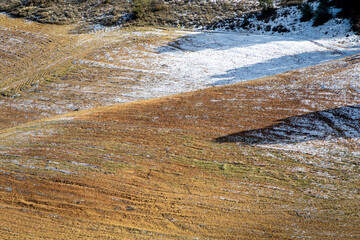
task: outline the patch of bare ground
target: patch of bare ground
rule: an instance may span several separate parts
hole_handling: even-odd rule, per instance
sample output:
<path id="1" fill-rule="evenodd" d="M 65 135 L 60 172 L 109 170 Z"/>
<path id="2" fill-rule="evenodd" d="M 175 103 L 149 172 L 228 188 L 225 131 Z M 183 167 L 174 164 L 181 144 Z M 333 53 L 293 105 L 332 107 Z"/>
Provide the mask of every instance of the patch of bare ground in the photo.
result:
<path id="1" fill-rule="evenodd" d="M 1 136 L 0 179 L 1 237 L 6 239 L 26 237 L 32 238 L 45 237 L 57 239 L 72 238 L 142 238 L 146 239 L 161 238 L 177 239 L 186 238 L 236 239 L 243 238 L 320 238 L 359 238 L 359 138 L 357 129 L 344 129 L 359 125 L 359 86 L 357 82 L 360 64 L 358 55 L 341 60 L 244 83 L 218 87 L 167 97 L 90 109 L 2 130 Z"/>

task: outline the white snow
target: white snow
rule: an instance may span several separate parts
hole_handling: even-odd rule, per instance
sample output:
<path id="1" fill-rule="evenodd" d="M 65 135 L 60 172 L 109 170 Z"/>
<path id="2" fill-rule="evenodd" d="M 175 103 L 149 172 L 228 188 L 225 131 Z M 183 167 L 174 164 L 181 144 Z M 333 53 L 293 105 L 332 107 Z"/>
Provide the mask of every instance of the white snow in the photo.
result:
<path id="1" fill-rule="evenodd" d="M 81 163 L 73 161 L 71 161 L 69 162 L 75 165 L 78 165 L 83 166 L 95 168 L 100 168 L 100 167 L 93 165 L 85 163 Z"/>
<path id="2" fill-rule="evenodd" d="M 59 169 L 55 167 L 51 167 L 48 166 L 44 168 L 50 170 L 51 170 L 67 174 L 76 174 L 78 173 L 71 172 L 67 170 Z"/>
<path id="3" fill-rule="evenodd" d="M 256 79 L 314 65 L 360 53 L 360 37 L 350 30 L 351 26 L 348 20 L 334 18 L 323 25 L 318 27 L 312 27 L 312 22 L 300 22 L 301 12 L 295 7 L 278 9 L 277 18 L 266 22 L 257 20 L 256 17 L 248 18 L 250 28 L 246 29 L 239 28 L 230 32 L 225 29 L 217 29 L 217 31 L 189 31 L 183 30 L 177 31 L 158 29 L 149 31 L 127 32 L 117 28 L 108 29 L 95 34 L 98 38 L 108 39 L 115 34 L 118 38 L 110 40 L 109 46 L 117 41 L 135 38 L 144 39 L 148 37 L 170 35 L 174 40 L 170 42 L 161 39 L 157 44 L 142 42 L 138 44 L 139 48 L 122 45 L 115 47 L 104 48 L 91 59 L 79 59 L 74 63 L 94 67 L 118 70 L 123 70 L 122 74 L 114 75 L 112 79 L 122 79 L 137 82 L 133 85 L 123 85 L 122 90 L 126 88 L 126 92 L 114 92 L 109 103 L 129 102 L 197 90 L 211 86 L 223 85 Z M 274 27 L 281 25 L 290 31 L 285 33 L 269 32 L 264 31 L 267 26 Z M 80 91 L 99 91 L 88 86 Z M 244 19 L 239 18 L 232 21 L 238 22 L 237 27 Z M 354 81 L 354 89 L 360 91 L 358 84 Z M 342 87 L 340 82 L 329 87 Z M 312 7 L 316 8 L 316 3 L 312 3 Z M 360 75 L 356 70 L 353 75 Z M 335 14 L 338 9 L 332 9 Z"/>
<path id="4" fill-rule="evenodd" d="M 222 85 L 255 79 L 280 73 L 317 64 L 350 55 L 358 53 L 360 49 L 360 44 L 359 39 L 344 44 L 341 40 L 348 40 L 347 37 L 335 39 L 320 39 L 316 40 L 312 38 L 305 39 L 288 34 L 281 36 L 282 35 L 231 33 L 192 33 L 176 41 L 176 48 L 173 44 L 157 49 L 162 56 L 161 63 L 168 65 L 168 72 L 185 82 L 190 82 L 195 84 L 204 86 L 209 85 Z"/>
<path id="5" fill-rule="evenodd" d="M 231 32 L 225 29 L 217 29 L 217 31 L 189 31 L 183 30 L 179 31 L 158 29 L 147 31 L 126 32 L 119 28 L 113 28 L 96 32 L 95 37 L 103 39 L 106 45 L 91 58 L 77 59 L 74 63 L 99 68 L 114 69 L 114 73 L 108 85 L 114 80 L 114 90 L 104 89 L 105 94 L 111 93 L 106 104 L 127 102 L 171 95 L 205 88 L 212 86 L 222 85 L 252 80 L 322 63 L 360 53 L 360 37 L 350 31 L 351 26 L 348 20 L 334 18 L 322 26 L 312 28 L 312 22 L 300 22 L 301 13 L 295 6 L 278 10 L 277 18 L 266 22 L 257 20 L 256 17 L 248 18 L 250 28 L 246 29 L 238 28 Z M 80 89 L 71 88 L 72 91 L 102 94 L 97 86 L 89 85 Z M 286 33 L 268 32 L 263 30 L 268 27 L 273 28 L 280 25 L 291 31 Z M 155 36 L 161 36 L 158 43 L 144 41 L 149 37 L 151 40 Z M 341 80 L 334 85 L 328 84 L 324 87 L 341 87 Z M 167 34 L 173 41 L 169 42 L 162 37 Z M 360 91 L 359 85 L 354 81 L 354 90 Z M 232 21 L 238 22 L 239 27 L 244 19 L 239 18 Z M 123 79 L 125 80 L 123 85 L 118 84 Z M 356 71 L 352 73 L 357 76 L 360 74 Z M 126 85 L 127 80 L 134 83 Z M 124 41 L 135 45 L 123 44 Z M 136 42 L 128 39 L 140 39 Z M 339 10 L 331 9 L 334 13 Z M 69 91 L 69 86 L 65 89 Z"/>
<path id="6" fill-rule="evenodd" d="M 159 65 L 166 66 L 169 75 L 173 78 L 177 78 L 180 82 L 176 82 L 176 87 L 181 91 L 193 90 L 211 85 L 221 85 L 256 79 L 341 58 L 350 55 L 360 53 L 360 37 L 350 31 L 351 26 L 348 20 L 334 18 L 323 25 L 318 27 L 312 27 L 312 22 L 300 22 L 301 13 L 295 6 L 282 9 L 278 9 L 278 18 L 266 23 L 255 18 L 249 19 L 253 27 L 247 30 L 239 29 L 235 32 L 213 32 L 209 31 L 199 32 L 191 32 L 156 50 L 161 56 L 158 61 Z M 291 31 L 287 33 L 264 32 L 265 25 L 277 26 L 280 24 Z M 175 86 L 166 86 L 160 83 L 159 87 L 169 88 Z"/>
<path id="7" fill-rule="evenodd" d="M 120 93 L 114 97 L 113 102 L 125 102 L 162 96 L 191 91 L 217 85 L 222 85 L 257 79 L 263 77 L 318 64 L 355 54 L 360 53 L 360 37 L 348 31 L 333 33 L 337 36 L 330 38 L 318 31 L 318 36 L 315 35 L 316 30 L 308 30 L 314 34 L 309 36 L 291 33 L 282 34 L 268 34 L 229 32 L 196 32 L 190 31 L 174 32 L 175 35 L 182 35 L 175 40 L 160 47 L 145 46 L 146 51 L 140 52 L 128 49 L 128 55 L 133 58 L 126 58 L 120 53 L 113 53 L 111 64 L 96 61 L 82 60 L 77 61 L 78 64 L 84 64 L 99 67 L 118 69 L 131 72 L 124 77 L 136 78 L 139 85 L 128 87 L 127 94 Z M 349 22 L 342 22 L 340 27 L 335 24 L 333 29 L 350 28 Z M 143 32 L 139 34 L 145 37 L 149 34 L 162 34 L 161 30 L 154 32 Z"/>

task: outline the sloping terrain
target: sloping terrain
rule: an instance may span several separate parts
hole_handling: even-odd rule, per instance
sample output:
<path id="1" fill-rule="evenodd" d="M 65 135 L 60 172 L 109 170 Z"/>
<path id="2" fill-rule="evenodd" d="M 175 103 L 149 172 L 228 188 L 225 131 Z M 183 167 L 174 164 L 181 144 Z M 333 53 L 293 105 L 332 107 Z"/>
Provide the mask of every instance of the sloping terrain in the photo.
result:
<path id="1" fill-rule="evenodd" d="M 350 127 L 359 125 L 359 80 L 360 57 L 356 55 L 341 60 L 244 83 L 206 89 L 173 96 L 86 110 L 35 122 L 1 131 L 0 177 L 1 237 L 5 239 L 20 238 L 25 235 L 29 238 L 51 238 L 55 239 L 90 238 L 114 239 L 119 238 L 174 238 L 178 239 L 197 238 L 235 239 L 242 238 L 359 238 L 359 140 L 358 130 Z"/>
<path id="2" fill-rule="evenodd" d="M 340 24 L 327 27 L 334 30 L 331 37 L 323 34 L 301 38 L 288 35 L 266 35 L 235 33 L 200 32 L 180 31 L 175 29 L 129 28 L 101 28 L 79 29 L 79 25 L 56 26 L 44 25 L 19 19 L 10 18 L 0 14 L 2 50 L 0 57 L 1 63 L 0 111 L 5 114 L 0 115 L 0 128 L 10 127 L 33 120 L 73 111 L 122 102 L 129 102 L 191 91 L 216 85 L 220 85 L 255 79 L 351 55 L 359 52 L 359 37 L 345 31 L 351 26 Z"/>
<path id="3" fill-rule="evenodd" d="M 1 66 L 0 133 L 0 238 L 5 239 L 79 239 L 201 239 L 278 238 L 360 239 L 359 192 L 359 176 L 360 62 L 358 37 L 345 31 L 341 24 L 333 25 L 333 32 L 303 37 L 277 34 L 271 35 L 180 31 L 176 29 L 126 28 L 84 28 L 78 25 L 50 26 L 0 15 Z"/>
<path id="4" fill-rule="evenodd" d="M 153 42 L 168 37 L 156 36 L 137 36 L 125 31 L 119 34 L 119 29 L 116 33 L 101 31 L 97 31 L 81 34 L 72 33 L 77 30 L 78 25 L 58 26 L 43 25 L 18 19 L 13 19 L 4 15 L 0 15 L 2 49 L 0 57 L 1 61 L 1 107 L 0 128 L 14 126 L 31 120 L 91 107 L 116 103 L 123 94 L 126 101 L 132 101 L 135 97 L 127 97 L 126 94 L 138 85 L 145 83 L 140 77 L 144 75 L 155 78 L 157 74 L 145 69 L 139 69 L 140 65 L 130 66 L 126 63 L 130 54 L 144 55 L 142 44 L 148 41 Z M 109 65 L 103 64 L 96 55 L 94 59 L 100 61 L 96 64 L 85 64 L 88 59 L 93 61 L 93 55 L 105 52 L 107 48 L 114 50 L 118 49 L 118 55 L 124 58 L 122 63 Z M 174 33 L 170 40 L 178 36 Z"/>
<path id="5" fill-rule="evenodd" d="M 174 27 L 178 26 L 193 27 L 203 27 L 217 21 L 234 17 L 242 14 L 246 12 L 254 11 L 259 9 L 259 2 L 252 0 L 191 1 L 183 0 L 137 0 L 133 1 L 115 0 L 89 0 L 85 1 L 67 0 L 30 0 L 26 1 L 14 0 L 0 0 L 0 10 L 8 13 L 13 16 L 20 17 L 43 23 L 58 24 L 80 23 L 85 25 L 90 24 L 99 24 L 108 26 L 113 25 L 125 24 L 136 25 L 152 25 Z"/>

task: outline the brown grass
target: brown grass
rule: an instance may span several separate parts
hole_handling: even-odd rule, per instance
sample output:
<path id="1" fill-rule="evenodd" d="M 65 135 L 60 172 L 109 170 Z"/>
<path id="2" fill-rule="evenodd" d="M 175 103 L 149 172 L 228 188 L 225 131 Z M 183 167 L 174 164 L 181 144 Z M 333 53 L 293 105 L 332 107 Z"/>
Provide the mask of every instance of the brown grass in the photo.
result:
<path id="1" fill-rule="evenodd" d="M 332 108 L 350 101 L 355 105 L 357 95 L 347 91 L 346 99 L 338 98 L 339 94 L 328 90 L 316 91 L 307 84 L 316 84 L 316 79 L 310 79 L 308 73 L 295 72 L 245 83 L 210 89 L 164 98 L 111 106 L 67 115 L 66 119 L 75 116 L 75 120 L 50 119 L 7 131 L 2 138 L 2 144 L 6 149 L 1 157 L 2 161 L 0 177 L 2 217 L 3 226 L 1 234 L 3 238 L 27 236 L 32 238 L 43 237 L 62 239 L 74 236 L 81 238 L 162 238 L 190 238 L 194 237 L 226 239 L 251 238 L 290 238 L 294 236 L 322 238 L 359 236 L 356 193 L 338 196 L 337 191 L 349 190 L 359 185 L 353 174 L 345 176 L 335 170 L 330 171 L 336 178 L 328 179 L 315 175 L 321 168 L 302 163 L 282 150 L 266 150 L 255 145 L 219 144 L 212 139 L 233 132 L 262 127 L 274 123 L 277 119 L 300 114 L 304 106 L 301 99 L 310 99 L 319 106 L 317 110 Z M 322 189 L 321 184 L 330 184 L 337 189 L 327 191 L 330 196 L 327 200 L 318 196 Z M 308 168 L 307 172 L 294 172 L 289 170 L 295 167 Z M 288 103 L 287 110 L 282 110 L 284 100 Z M 272 97 L 280 91 L 282 98 Z M 71 162 L 92 164 L 90 165 L 77 165 Z M 75 174 L 62 173 L 58 171 L 65 170 Z"/>
<path id="2" fill-rule="evenodd" d="M 155 35 L 128 37 L 132 29 L 117 30 L 107 33 L 101 30 L 95 33 L 88 30 L 81 34 L 73 34 L 80 30 L 78 25 L 59 26 L 47 25 L 15 19 L 0 15 L 0 25 L 3 29 L 0 34 L 0 40 L 3 44 L 0 50 L 1 67 L 0 98 L 5 99 L 6 104 L 0 105 L 0 111 L 4 114 L 0 115 L 0 128 L 10 127 L 37 119 L 64 113 L 75 110 L 107 105 L 115 103 L 114 98 L 122 94 L 127 94 L 131 88 L 141 84 L 146 84 L 139 81 L 141 77 L 135 72 L 130 69 L 142 67 L 127 63 L 131 56 L 127 49 L 136 49 L 139 55 L 147 55 L 143 44 L 160 44 L 166 41 L 176 38 L 178 34 L 160 37 Z M 120 55 L 123 59 L 121 67 L 127 67 L 131 70 L 104 68 L 76 63 L 80 60 L 97 61 L 101 63 L 111 63 L 103 55 L 104 50 L 110 52 L 114 49 L 118 49 Z M 136 29 L 140 31 L 148 31 L 148 29 Z M 128 99 L 132 101 L 138 99 Z"/>
<path id="3" fill-rule="evenodd" d="M 330 152 L 323 156 L 299 152 L 279 147 L 271 149 L 261 144 L 219 143 L 213 140 L 225 135 L 269 126 L 284 118 L 303 114 L 308 111 L 319 111 L 349 105 L 359 105 L 358 94 L 346 78 L 341 79 L 341 88 L 333 89 L 322 86 L 340 80 L 331 76 L 339 76 L 359 65 L 359 59 L 355 57 L 245 83 L 213 88 L 167 97 L 89 109 L 25 124 L 1 130 L 0 139 L 0 239 L 40 238 L 63 239 L 83 238 L 119 239 L 259 239 L 263 238 L 288 239 L 296 237 L 321 239 L 342 238 L 360 238 L 358 206 L 359 170 L 356 157 L 352 153 L 360 150 L 357 138 L 329 141 L 309 141 L 306 146 L 315 147 L 328 144 L 345 149 L 349 155 L 343 155 L 340 162 L 335 159 L 337 153 Z M 85 68 L 75 69 L 70 65 L 56 68 L 54 82 L 65 76 L 80 76 Z M 331 164 L 326 169 L 320 165 Z M 12 117 L 19 116 L 14 111 Z M 30 95 L 23 94 L 20 99 Z"/>

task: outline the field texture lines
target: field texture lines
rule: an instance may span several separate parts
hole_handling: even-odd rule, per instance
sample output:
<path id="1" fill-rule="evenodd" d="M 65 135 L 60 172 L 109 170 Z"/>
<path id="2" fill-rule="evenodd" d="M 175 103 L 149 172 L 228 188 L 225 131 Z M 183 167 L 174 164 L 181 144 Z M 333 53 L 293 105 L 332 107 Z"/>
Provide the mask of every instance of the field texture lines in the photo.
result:
<path id="1" fill-rule="evenodd" d="M 105 29 L 79 33 L 77 25 L 49 26 L 0 15 L 1 66 L 0 135 L 0 239 L 261 239 L 265 238 L 282 239 L 304 238 L 325 239 L 360 239 L 359 193 L 360 123 L 360 55 L 354 53 L 359 46 L 355 43 L 340 45 L 342 53 L 327 49 L 333 42 L 325 48 L 307 41 L 292 43 L 279 36 L 270 41 L 268 37 L 263 38 L 261 44 L 252 48 L 264 49 L 263 43 L 279 47 L 282 43 L 308 47 L 305 53 L 276 50 L 276 56 L 260 60 L 255 56 L 241 59 L 247 41 L 251 42 L 251 36 L 184 32 L 173 29 Z M 282 73 L 249 81 L 242 78 L 244 69 L 253 69 L 262 64 L 273 65 Z M 300 53 L 303 59 L 310 57 L 315 65 L 323 57 L 332 61 L 287 72 L 286 59 L 293 62 Z M 218 56 L 224 65 L 216 71 L 216 62 L 204 61 L 207 56 Z M 233 52 L 230 66 L 219 56 Z M 243 59 L 252 60 L 252 64 L 235 68 Z M 220 37 L 225 39 L 222 45 L 216 43 Z M 236 84 L 217 86 L 231 81 Z M 184 56 L 191 60 L 191 64 L 184 61 Z"/>
<path id="2" fill-rule="evenodd" d="M 358 195 L 358 166 L 359 140 L 357 131 L 350 135 L 337 124 L 344 120 L 357 122 L 359 99 L 352 78 L 359 68 L 359 58 L 355 56 L 343 60 L 245 83 L 207 89 L 174 96 L 85 110 L 4 130 L 1 139 L 0 175 L 2 219 L 1 235 L 6 238 L 16 238 L 25 234 L 31 238 L 42 236 L 64 239 L 74 235 L 80 238 L 116 238 L 120 235 L 124 238 L 216 238 L 220 239 L 257 238 L 344 238 L 359 237 Z M 330 127 L 326 129 L 307 120 L 310 112 L 318 112 Z M 276 134 L 276 127 L 270 127 L 289 117 L 298 118 L 297 126 L 294 121 L 284 121 Z M 328 133 L 326 139 L 320 136 L 330 129 L 336 129 L 337 134 Z M 348 111 L 354 111 L 352 120 L 345 116 Z M 292 138 L 302 135 L 302 140 Z"/>

